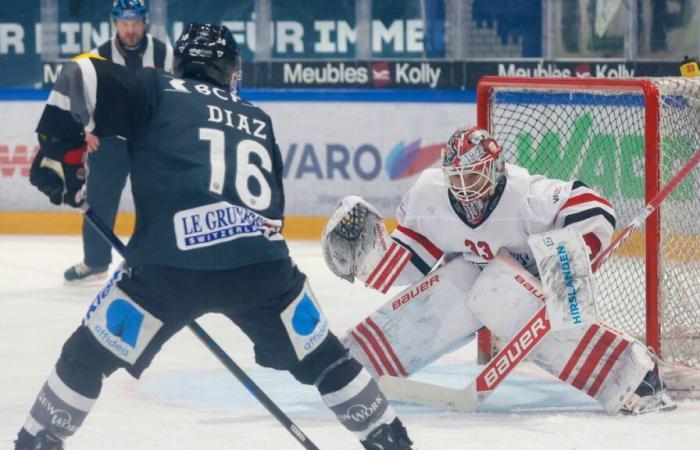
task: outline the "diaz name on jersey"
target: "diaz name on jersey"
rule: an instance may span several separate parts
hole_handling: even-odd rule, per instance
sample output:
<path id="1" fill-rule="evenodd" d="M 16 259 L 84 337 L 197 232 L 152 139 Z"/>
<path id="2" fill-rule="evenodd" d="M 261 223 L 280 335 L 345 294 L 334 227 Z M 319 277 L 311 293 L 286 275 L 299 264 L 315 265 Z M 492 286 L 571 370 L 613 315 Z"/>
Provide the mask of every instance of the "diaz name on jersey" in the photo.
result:
<path id="1" fill-rule="evenodd" d="M 100 137 L 116 135 L 128 139 L 131 162 L 131 180 L 136 212 L 136 223 L 134 233 L 127 247 L 127 257 L 131 265 L 154 264 L 205 270 L 226 269 L 287 257 L 288 251 L 281 234 L 284 205 L 282 178 L 282 160 L 269 116 L 260 109 L 225 90 L 201 81 L 178 79 L 156 69 L 128 70 L 122 66 L 94 57 L 83 57 L 65 65 L 50 95 L 36 132 L 70 142 L 85 129 Z"/>

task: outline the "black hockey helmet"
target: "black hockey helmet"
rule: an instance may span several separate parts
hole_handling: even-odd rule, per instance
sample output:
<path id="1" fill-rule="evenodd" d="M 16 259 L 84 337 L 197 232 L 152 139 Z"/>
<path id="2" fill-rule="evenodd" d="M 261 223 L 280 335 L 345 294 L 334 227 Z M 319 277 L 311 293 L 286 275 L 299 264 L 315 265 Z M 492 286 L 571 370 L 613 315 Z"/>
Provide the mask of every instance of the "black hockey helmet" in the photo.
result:
<path id="1" fill-rule="evenodd" d="M 230 30 L 224 25 L 218 26 L 193 22 L 186 25 L 174 48 L 173 74 L 177 77 L 192 78 L 212 83 L 226 89 L 237 88 L 241 78 L 241 62 L 239 48 Z"/>

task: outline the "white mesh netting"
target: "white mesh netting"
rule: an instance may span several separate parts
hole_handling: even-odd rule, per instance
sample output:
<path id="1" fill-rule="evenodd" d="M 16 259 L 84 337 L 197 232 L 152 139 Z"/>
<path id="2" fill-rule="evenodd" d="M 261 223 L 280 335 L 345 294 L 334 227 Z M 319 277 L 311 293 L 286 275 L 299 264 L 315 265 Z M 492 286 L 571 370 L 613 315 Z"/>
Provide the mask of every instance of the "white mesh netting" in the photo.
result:
<path id="1" fill-rule="evenodd" d="M 494 87 L 489 94 L 489 128 L 506 151 L 508 160 L 549 177 L 567 180 L 577 178 L 603 194 L 617 210 L 617 229 L 625 227 L 641 210 L 645 203 L 645 97 L 641 90 L 617 90 L 599 86 L 571 89 L 545 87 L 534 83 L 531 87 Z M 661 355 L 665 361 L 700 368 L 700 169 L 695 168 L 661 206 L 659 296 L 658 303 L 661 334 Z M 646 315 L 645 228 L 631 237 L 601 268 L 596 276 L 599 286 L 599 313 L 603 321 L 642 340 L 646 339 Z M 665 184 L 700 146 L 700 79 L 660 78 L 651 80 L 659 92 L 660 120 L 658 126 L 659 138 L 661 186 Z"/>

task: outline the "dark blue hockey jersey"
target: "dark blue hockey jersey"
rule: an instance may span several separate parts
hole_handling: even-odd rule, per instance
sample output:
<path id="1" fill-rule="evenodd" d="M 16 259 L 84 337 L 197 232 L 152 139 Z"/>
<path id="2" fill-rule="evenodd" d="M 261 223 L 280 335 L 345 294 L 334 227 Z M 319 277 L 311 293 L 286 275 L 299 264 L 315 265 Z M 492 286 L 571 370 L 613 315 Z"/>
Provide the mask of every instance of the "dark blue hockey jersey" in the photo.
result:
<path id="1" fill-rule="evenodd" d="M 288 250 L 280 232 L 283 217 L 284 197 L 282 182 L 282 161 L 269 116 L 256 106 L 242 101 L 227 91 L 201 81 L 177 79 L 155 69 L 133 71 L 104 60 L 85 56 L 65 65 L 51 93 L 36 132 L 72 143 L 84 128 L 100 137 L 116 135 L 126 138 L 131 144 L 131 179 L 136 211 L 136 228 L 127 248 L 127 259 L 131 266 L 152 264 L 209 270 L 233 268 L 286 257 Z M 60 155 L 47 155 L 60 160 Z"/>

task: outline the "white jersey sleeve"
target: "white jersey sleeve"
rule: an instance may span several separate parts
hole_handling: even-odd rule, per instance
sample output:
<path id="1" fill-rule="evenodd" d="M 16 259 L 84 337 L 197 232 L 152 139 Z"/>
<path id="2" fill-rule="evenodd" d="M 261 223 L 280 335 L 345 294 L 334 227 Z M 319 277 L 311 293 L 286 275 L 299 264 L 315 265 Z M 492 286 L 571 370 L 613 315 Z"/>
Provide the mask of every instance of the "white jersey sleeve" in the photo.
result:
<path id="1" fill-rule="evenodd" d="M 396 228 L 391 234 L 391 239 L 395 242 L 411 252 L 411 258 L 397 278 L 394 284 L 399 285 L 406 285 L 411 284 L 421 278 L 432 270 L 443 256 L 443 251 L 439 248 L 428 238 L 420 232 L 417 218 L 420 210 L 420 202 L 430 201 L 430 199 L 422 198 L 425 192 L 420 186 L 426 182 L 427 177 L 421 176 L 417 182 L 404 196 L 397 210 L 396 216 L 398 224 Z"/>
<path id="2" fill-rule="evenodd" d="M 526 177 L 521 175 L 517 179 L 527 180 L 518 184 L 520 188 L 528 191 L 523 197 L 524 202 L 520 215 L 528 235 L 549 231 L 555 228 L 556 217 L 568 197 L 571 190 L 571 183 L 554 179 L 550 179 L 540 175 L 530 175 Z M 526 171 L 519 167 L 509 166 L 509 171 L 515 180 L 514 171 Z"/>
<path id="3" fill-rule="evenodd" d="M 412 284 L 423 277 L 435 267 L 443 255 L 443 251 L 439 248 L 420 232 L 419 225 L 426 215 L 424 206 L 434 203 L 430 197 L 435 193 L 426 188 L 434 177 L 426 176 L 427 171 L 422 174 L 414 185 L 406 192 L 396 212 L 398 224 L 391 234 L 391 243 L 387 246 L 387 250 L 368 276 L 366 284 L 384 293 L 393 285 L 402 286 Z"/>
<path id="4" fill-rule="evenodd" d="M 554 229 L 569 227 L 577 229 L 583 237 L 593 258 L 604 247 L 610 243 L 614 231 L 616 220 L 614 209 L 606 199 L 580 181 L 573 181 L 567 182 L 536 176 L 530 187 L 530 191 L 527 197 L 527 207 L 524 211 L 526 223 L 530 224 L 530 234 L 538 233 Z"/>
<path id="5" fill-rule="evenodd" d="M 573 181 L 570 193 L 556 217 L 555 227 L 572 227 L 579 230 L 590 250 L 592 258 L 594 257 L 611 242 L 616 223 L 615 211 L 610 203 L 603 197 L 580 181 Z"/>

